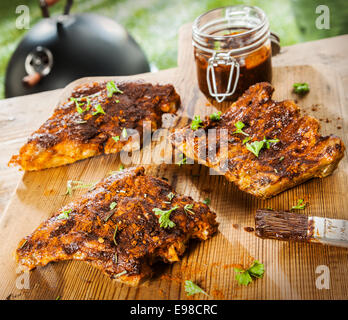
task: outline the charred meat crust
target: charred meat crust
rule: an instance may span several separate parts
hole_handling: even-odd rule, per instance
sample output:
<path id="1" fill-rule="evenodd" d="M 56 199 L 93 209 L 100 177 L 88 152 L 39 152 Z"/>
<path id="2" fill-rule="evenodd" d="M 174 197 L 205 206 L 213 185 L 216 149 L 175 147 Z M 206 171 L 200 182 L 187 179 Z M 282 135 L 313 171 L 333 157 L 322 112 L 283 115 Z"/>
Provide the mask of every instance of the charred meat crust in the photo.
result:
<path id="1" fill-rule="evenodd" d="M 18 164 L 25 170 L 37 170 L 73 162 L 88 157 L 104 153 L 115 153 L 120 151 L 123 145 L 128 142 L 122 139 L 115 141 L 111 137 L 121 136 L 123 128 L 137 130 L 141 138 L 143 121 L 150 121 L 153 131 L 162 126 L 162 113 L 175 113 L 180 105 L 180 98 L 172 85 L 157 85 L 141 82 L 117 82 L 117 86 L 120 91 L 109 97 L 106 86 L 107 82 L 94 82 L 81 85 L 73 90 L 70 98 L 55 109 L 53 115 L 36 131 L 32 134 L 27 143 L 21 148 L 19 156 L 12 156 L 10 164 Z M 78 113 L 76 102 L 71 99 L 79 99 L 83 112 Z M 100 105 L 104 113 L 96 113 L 96 105 Z M 56 161 L 51 159 L 57 157 Z M 45 158 L 44 162 L 40 157 Z"/>
<path id="2" fill-rule="evenodd" d="M 314 177 L 324 177 L 332 173 L 344 155 L 345 147 L 341 139 L 333 135 L 322 137 L 319 132 L 320 126 L 317 120 L 308 116 L 301 116 L 299 107 L 292 101 L 284 101 L 278 102 L 271 99 L 274 89 L 269 83 L 258 83 L 247 90 L 221 117 L 220 121 L 214 121 L 208 118 L 203 123 L 201 130 L 205 134 L 200 138 L 197 131 L 192 131 L 189 126 L 175 132 L 172 136 L 173 144 L 190 158 L 197 160 L 223 174 L 229 180 L 235 183 L 241 190 L 261 198 L 269 198 L 289 188 Z M 242 134 L 235 134 L 235 125 L 239 120 L 245 124 L 243 130 L 250 138 L 249 143 L 265 139 L 279 139 L 279 143 L 272 143 L 269 149 L 265 148 L 261 149 L 258 157 L 248 150 L 243 142 L 246 136 Z M 203 141 L 208 135 L 208 130 L 213 128 L 217 129 L 216 138 L 217 143 L 216 154 L 208 148 L 208 141 Z M 228 129 L 228 152 L 224 152 L 220 145 L 220 129 Z M 205 149 L 201 154 L 197 150 L 201 143 Z M 225 168 L 220 168 L 219 162 L 227 161 Z M 201 158 L 202 153 L 207 159 Z"/>
<path id="3" fill-rule="evenodd" d="M 153 177 L 145 175 L 143 166 L 124 170 L 106 178 L 80 198 L 62 208 L 52 217 L 40 225 L 32 234 L 21 241 L 16 252 L 16 259 L 20 264 L 32 269 L 38 266 L 43 266 L 52 261 L 67 260 L 74 259 L 87 261 L 100 269 L 111 277 L 135 286 L 142 279 L 151 275 L 151 264 L 158 260 L 169 262 L 178 261 L 180 256 L 184 253 L 187 242 L 191 238 L 205 240 L 211 237 L 217 230 L 216 214 L 210 210 L 208 206 L 200 202 L 196 202 L 190 197 L 178 195 L 166 181 Z M 170 220 L 177 224 L 172 228 L 160 228 L 159 217 L 153 213 L 153 208 L 167 210 L 175 206 L 179 207 L 170 214 Z M 68 219 L 59 219 L 59 215 L 64 211 L 70 211 Z M 193 205 L 189 213 L 183 208 L 187 205 Z M 118 203 L 114 209 L 109 209 L 112 202 Z M 171 201 L 168 196 L 172 191 L 175 195 Z M 127 272 L 118 278 L 118 274 Z"/>

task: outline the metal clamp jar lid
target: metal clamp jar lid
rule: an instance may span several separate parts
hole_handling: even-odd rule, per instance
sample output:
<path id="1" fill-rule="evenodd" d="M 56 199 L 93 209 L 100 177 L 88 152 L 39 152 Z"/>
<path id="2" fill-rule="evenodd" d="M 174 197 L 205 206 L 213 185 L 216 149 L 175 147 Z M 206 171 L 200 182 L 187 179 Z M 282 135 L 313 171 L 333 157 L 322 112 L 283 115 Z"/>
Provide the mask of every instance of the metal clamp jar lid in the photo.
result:
<path id="1" fill-rule="evenodd" d="M 263 67 L 264 71 L 253 70 L 263 76 L 255 76 L 255 83 L 261 81 L 270 81 L 271 75 L 271 65 L 270 61 L 271 53 L 269 24 L 266 15 L 260 8 L 252 6 L 239 5 L 215 9 L 203 14 L 196 19 L 193 24 L 193 43 L 197 65 L 197 70 L 199 85 L 202 92 L 214 98 L 219 102 L 230 99 L 235 93 L 238 88 L 243 88 L 251 82 L 245 79 L 251 76 L 245 73 L 257 66 Z M 246 66 L 246 60 L 252 56 L 253 62 L 251 66 Z M 261 63 L 267 61 L 267 65 L 262 66 Z M 255 63 L 256 59 L 259 63 Z"/>

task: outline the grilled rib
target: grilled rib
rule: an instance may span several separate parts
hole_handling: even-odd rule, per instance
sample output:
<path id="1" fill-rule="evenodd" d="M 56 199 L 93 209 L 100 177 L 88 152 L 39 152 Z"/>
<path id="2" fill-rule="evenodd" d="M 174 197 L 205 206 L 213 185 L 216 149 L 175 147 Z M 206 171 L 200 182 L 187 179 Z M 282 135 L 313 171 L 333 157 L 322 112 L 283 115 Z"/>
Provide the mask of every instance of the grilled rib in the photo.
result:
<path id="1" fill-rule="evenodd" d="M 149 83 L 135 82 L 126 82 L 116 83 L 119 90 L 108 97 L 107 82 L 95 82 L 82 85 L 74 89 L 70 98 L 55 109 L 53 115 L 36 131 L 32 134 L 28 141 L 20 150 L 19 154 L 12 157 L 9 164 L 21 166 L 23 170 L 32 171 L 69 164 L 79 160 L 102 154 L 118 153 L 126 143 L 128 138 L 122 134 L 124 128 L 137 130 L 141 139 L 143 131 L 142 127 L 144 121 L 150 121 L 152 132 L 161 126 L 161 118 L 163 113 L 175 113 L 180 104 L 180 98 L 172 85 L 153 85 Z M 102 112 L 96 113 L 100 104 Z M 120 137 L 118 141 L 114 139 L 112 137 Z M 79 100 L 72 101 L 71 98 Z"/>
<path id="2" fill-rule="evenodd" d="M 333 135 L 327 136 L 321 136 L 319 132 L 320 127 L 319 123 L 315 118 L 308 116 L 301 116 L 299 107 L 292 101 L 287 100 L 278 102 L 271 99 L 274 88 L 268 83 L 259 83 L 249 88 L 222 116 L 218 122 L 208 118 L 203 122 L 200 130 L 194 131 L 189 126 L 175 132 L 172 136 L 173 144 L 189 158 L 194 159 L 222 174 L 230 181 L 234 182 L 239 189 L 260 198 L 268 198 L 314 177 L 326 177 L 334 171 L 344 154 L 345 147 L 341 139 Z M 269 144 L 269 148 L 263 148 L 257 157 L 246 148 L 245 137 L 251 138 L 247 143 L 268 139 L 279 140 L 279 142 Z M 217 129 L 216 136 L 216 154 L 209 144 L 207 138 L 209 129 Z M 227 148 L 221 148 L 220 129 L 228 130 L 227 140 Z M 235 124 L 239 121 L 245 124 L 243 130 L 248 136 L 241 133 L 233 133 L 237 130 Z"/>
<path id="3" fill-rule="evenodd" d="M 167 182 L 161 179 L 145 175 L 143 166 L 124 170 L 107 177 L 79 199 L 65 206 L 52 217 L 43 223 L 30 235 L 21 241 L 16 252 L 16 259 L 18 263 L 32 269 L 38 266 L 43 266 L 53 261 L 68 260 L 83 260 L 100 269 L 112 278 L 130 285 L 136 285 L 143 279 L 151 275 L 151 265 L 158 260 L 170 263 L 177 261 L 184 252 L 189 238 L 207 240 L 217 231 L 216 215 L 205 204 L 193 201 L 191 197 L 184 196 L 177 194 Z M 169 219 L 175 223 L 174 227 L 161 227 L 159 220 L 153 209 L 167 210 L 177 206 L 170 214 Z"/>

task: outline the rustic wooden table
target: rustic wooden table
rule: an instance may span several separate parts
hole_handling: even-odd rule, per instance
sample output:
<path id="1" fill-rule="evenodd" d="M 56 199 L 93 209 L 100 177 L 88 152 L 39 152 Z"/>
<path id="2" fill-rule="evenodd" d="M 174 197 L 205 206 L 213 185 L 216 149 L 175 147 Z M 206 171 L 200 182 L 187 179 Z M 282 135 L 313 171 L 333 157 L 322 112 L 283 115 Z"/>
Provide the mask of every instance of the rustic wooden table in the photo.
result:
<path id="1" fill-rule="evenodd" d="M 45 120 L 40 117 L 40 108 L 32 109 L 27 107 L 33 105 L 33 102 L 39 99 L 46 101 L 48 105 L 55 104 L 62 90 L 55 90 L 32 95 L 0 100 L 0 215 L 4 210 L 22 175 L 17 168 L 8 168 L 7 164 L 12 154 L 16 153 L 21 145 L 25 142 L 30 133 L 40 125 Z M 339 74 L 344 88 L 348 88 L 348 35 L 335 37 L 311 42 L 304 43 L 282 48 L 281 53 L 273 58 L 273 66 L 279 66 L 313 64 L 321 63 L 335 70 Z M 346 91 L 344 104 L 348 106 L 348 91 Z"/>
<path id="2" fill-rule="evenodd" d="M 60 196 L 65 190 L 64 182 L 68 176 L 79 177 L 83 172 L 85 181 L 102 178 L 115 163 L 115 157 L 101 157 L 80 162 L 74 165 L 53 169 L 43 173 L 23 174 L 15 168 L 8 168 L 7 163 L 11 155 L 15 154 L 33 130 L 45 121 L 61 95 L 62 89 L 0 101 L 0 231 L 0 288 L 0 298 L 37 299 L 53 299 L 58 295 L 65 299 L 184 299 L 182 279 L 200 279 L 214 299 L 346 299 L 348 291 L 346 274 L 348 251 L 342 249 L 293 244 L 262 240 L 242 230 L 235 230 L 230 225 L 236 221 L 242 225 L 251 225 L 256 208 L 269 205 L 275 208 L 284 208 L 304 194 L 311 194 L 312 203 L 305 213 L 348 219 L 347 210 L 348 202 L 343 195 L 348 186 L 346 157 L 334 175 L 325 179 L 318 179 L 293 189 L 265 203 L 239 192 L 223 179 L 208 176 L 204 173 L 197 179 L 188 179 L 186 171 L 154 166 L 149 173 L 161 176 L 171 172 L 168 177 L 176 190 L 199 199 L 204 196 L 203 187 L 215 184 L 211 195 L 212 207 L 218 214 L 220 233 L 210 241 L 197 246 L 178 263 L 172 265 L 162 274 L 144 287 L 130 288 L 114 283 L 86 264 L 80 263 L 59 263 L 43 268 L 42 272 L 47 275 L 41 280 L 41 272 L 32 273 L 34 287 L 29 290 L 17 290 L 15 265 L 11 258 L 11 253 L 21 238 L 56 210 L 65 200 Z M 347 145 L 346 131 L 348 115 L 346 106 L 348 97 L 344 89 L 348 84 L 348 58 L 345 54 L 348 44 L 348 35 L 283 48 L 281 54 L 273 58 L 274 72 L 274 82 L 278 98 L 296 98 L 291 93 L 291 87 L 296 79 L 310 79 L 311 93 L 299 103 L 305 113 L 311 114 L 313 103 L 324 103 L 313 115 L 323 121 L 323 130 L 341 136 Z M 186 25 L 180 30 L 178 68 L 144 76 L 149 79 L 172 81 L 183 99 L 183 109 L 187 116 L 208 110 L 205 99 L 197 88 L 192 53 L 190 26 Z M 244 289 L 235 284 L 233 268 L 227 266 L 240 260 L 244 255 L 256 257 L 268 265 L 266 278 Z M 313 266 L 329 264 L 332 271 L 332 290 L 317 290 L 312 280 L 316 278 Z M 44 287 L 48 280 L 56 284 L 52 287 Z M 97 174 L 92 167 L 104 169 Z M 46 195 L 54 187 L 54 194 Z M 333 120 L 324 121 L 329 115 Z M 324 191 L 329 195 L 323 198 Z"/>

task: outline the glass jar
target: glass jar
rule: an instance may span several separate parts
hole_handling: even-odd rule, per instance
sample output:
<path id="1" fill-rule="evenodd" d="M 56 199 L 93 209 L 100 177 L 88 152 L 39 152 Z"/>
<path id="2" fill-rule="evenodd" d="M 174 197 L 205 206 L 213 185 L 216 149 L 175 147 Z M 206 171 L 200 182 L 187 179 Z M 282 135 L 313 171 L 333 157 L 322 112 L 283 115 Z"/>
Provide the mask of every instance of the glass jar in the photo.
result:
<path id="1" fill-rule="evenodd" d="M 203 14 L 196 19 L 193 24 L 193 42 L 199 88 L 208 97 L 215 98 L 219 103 L 225 100 L 233 101 L 243 94 L 245 90 L 255 83 L 264 81 L 271 82 L 272 78 L 272 71 L 271 58 L 272 54 L 268 19 L 263 11 L 258 7 L 242 5 L 238 5 L 214 9 Z"/>

